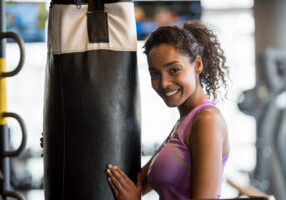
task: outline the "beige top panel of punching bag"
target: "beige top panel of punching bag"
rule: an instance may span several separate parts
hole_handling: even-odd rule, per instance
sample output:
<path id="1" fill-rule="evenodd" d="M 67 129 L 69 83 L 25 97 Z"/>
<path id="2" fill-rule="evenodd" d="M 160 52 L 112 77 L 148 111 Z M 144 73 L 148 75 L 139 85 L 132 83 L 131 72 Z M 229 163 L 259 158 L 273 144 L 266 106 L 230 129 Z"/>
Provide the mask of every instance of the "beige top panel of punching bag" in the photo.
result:
<path id="1" fill-rule="evenodd" d="M 133 2 L 119 2 L 115 3 L 104 4 L 104 10 L 108 16 L 108 21 L 109 43 L 88 43 L 87 20 L 87 5 L 83 5 L 78 9 L 76 5 L 71 5 L 53 4 L 50 9 L 49 26 L 48 51 L 53 54 L 60 54 L 102 49 L 106 50 L 125 51 L 136 51 L 137 49 L 136 27 L 135 20 L 134 6 Z"/>

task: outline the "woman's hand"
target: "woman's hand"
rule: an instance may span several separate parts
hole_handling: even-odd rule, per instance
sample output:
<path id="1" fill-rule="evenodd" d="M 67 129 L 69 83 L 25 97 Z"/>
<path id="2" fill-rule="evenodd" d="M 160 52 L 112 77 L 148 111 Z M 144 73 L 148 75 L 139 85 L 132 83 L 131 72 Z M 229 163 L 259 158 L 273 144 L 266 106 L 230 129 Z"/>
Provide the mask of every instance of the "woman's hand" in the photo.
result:
<path id="1" fill-rule="evenodd" d="M 140 200 L 141 194 L 141 173 L 138 173 L 137 178 L 137 185 L 135 185 L 131 179 L 118 167 L 114 165 L 109 164 L 107 169 L 106 171 L 108 176 L 109 176 L 107 180 L 114 193 L 117 200 Z"/>

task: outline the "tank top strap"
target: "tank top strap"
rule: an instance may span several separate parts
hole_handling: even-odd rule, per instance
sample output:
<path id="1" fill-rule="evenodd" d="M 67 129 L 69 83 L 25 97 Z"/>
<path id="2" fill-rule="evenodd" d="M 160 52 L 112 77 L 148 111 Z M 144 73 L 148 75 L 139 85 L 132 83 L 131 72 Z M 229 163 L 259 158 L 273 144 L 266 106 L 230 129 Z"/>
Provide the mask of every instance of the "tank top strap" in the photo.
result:
<path id="1" fill-rule="evenodd" d="M 178 135 L 181 143 L 187 146 L 185 143 L 185 139 L 188 127 L 189 127 L 193 120 L 200 111 L 208 107 L 212 107 L 216 108 L 216 106 L 209 100 L 205 100 L 202 102 L 192 110 L 190 112 L 183 120 L 178 128 Z"/>

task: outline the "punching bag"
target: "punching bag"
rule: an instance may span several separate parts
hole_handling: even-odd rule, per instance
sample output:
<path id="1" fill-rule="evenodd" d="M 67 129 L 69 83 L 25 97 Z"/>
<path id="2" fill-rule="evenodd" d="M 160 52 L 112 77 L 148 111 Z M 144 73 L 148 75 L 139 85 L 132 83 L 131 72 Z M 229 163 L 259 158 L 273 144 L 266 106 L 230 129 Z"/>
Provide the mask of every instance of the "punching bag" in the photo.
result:
<path id="1" fill-rule="evenodd" d="M 108 163 L 117 165 L 135 182 L 141 167 L 140 160 L 141 153 L 140 142 L 140 111 L 137 72 L 136 48 L 137 48 L 134 6 L 131 1 L 94 0 L 83 1 L 65 0 L 56 0 L 51 2 L 49 15 L 48 36 L 48 54 L 45 79 L 44 116 L 43 126 L 44 144 L 44 187 L 46 200 L 110 200 L 114 199 L 112 192 L 108 184 L 105 170 Z"/>

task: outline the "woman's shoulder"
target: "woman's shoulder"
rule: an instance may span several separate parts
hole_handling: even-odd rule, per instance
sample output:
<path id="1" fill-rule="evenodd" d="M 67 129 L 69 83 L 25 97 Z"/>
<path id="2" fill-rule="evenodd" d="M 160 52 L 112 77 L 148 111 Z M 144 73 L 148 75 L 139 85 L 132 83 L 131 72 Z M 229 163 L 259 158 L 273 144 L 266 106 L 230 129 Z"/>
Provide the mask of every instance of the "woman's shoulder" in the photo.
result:
<path id="1" fill-rule="evenodd" d="M 194 118 L 189 126 L 187 130 L 187 134 L 186 141 L 188 145 L 192 148 L 194 148 L 190 146 L 193 146 L 197 144 L 202 144 L 204 145 L 212 143 L 217 143 L 223 146 L 225 146 L 224 144 L 227 139 L 227 127 L 226 122 L 220 110 L 215 107 L 208 107 L 199 111 Z"/>
<path id="2" fill-rule="evenodd" d="M 223 128 L 223 126 L 227 126 L 224 118 L 222 114 L 218 108 L 214 106 L 215 107 L 207 107 L 199 111 L 194 118 L 192 122 L 192 124 L 202 125 L 213 124 L 218 126 L 222 126 L 221 128 Z"/>

